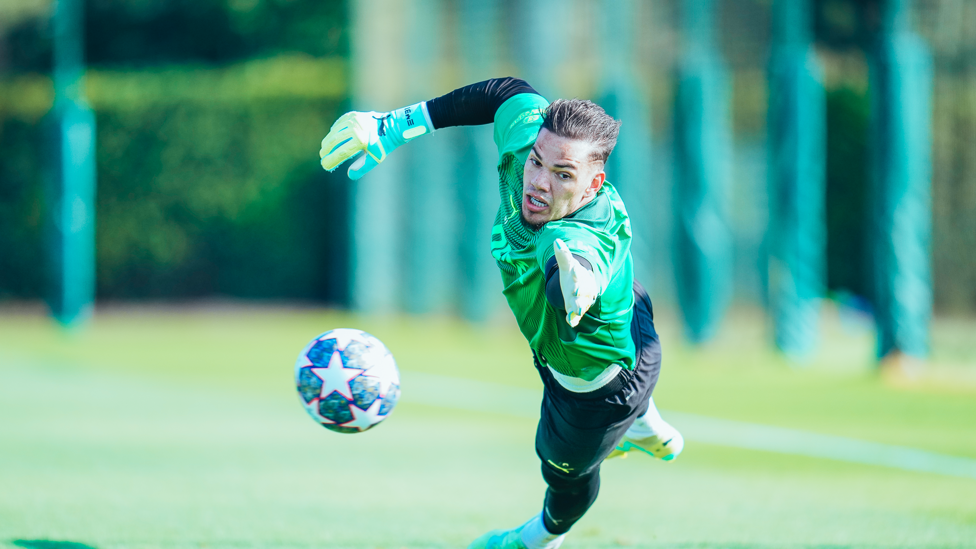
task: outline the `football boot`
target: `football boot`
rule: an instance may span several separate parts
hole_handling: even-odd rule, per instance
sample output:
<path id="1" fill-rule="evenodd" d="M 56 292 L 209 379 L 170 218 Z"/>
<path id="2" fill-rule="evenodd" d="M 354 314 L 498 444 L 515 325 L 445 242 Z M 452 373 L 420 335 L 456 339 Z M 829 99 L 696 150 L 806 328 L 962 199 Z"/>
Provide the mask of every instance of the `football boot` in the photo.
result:
<path id="1" fill-rule="evenodd" d="M 481 536 L 469 545 L 467 549 L 527 549 L 522 540 L 521 531 L 524 525 L 517 528 L 508 530 L 493 530 Z"/>
<path id="2" fill-rule="evenodd" d="M 652 430 L 640 417 L 627 431 L 624 437 L 606 459 L 617 457 L 626 457 L 628 453 L 635 450 L 643 452 L 664 461 L 672 461 L 682 452 L 684 443 L 681 433 L 671 425 L 662 421 Z"/>

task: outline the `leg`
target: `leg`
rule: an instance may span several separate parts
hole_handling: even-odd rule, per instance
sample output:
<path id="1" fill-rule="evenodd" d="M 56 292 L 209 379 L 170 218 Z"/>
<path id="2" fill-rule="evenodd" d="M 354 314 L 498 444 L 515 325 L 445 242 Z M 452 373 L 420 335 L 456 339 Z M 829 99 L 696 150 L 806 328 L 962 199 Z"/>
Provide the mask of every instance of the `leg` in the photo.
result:
<path id="1" fill-rule="evenodd" d="M 613 390 L 599 394 L 574 394 L 559 386 L 547 369 L 539 365 L 545 386 L 541 415 L 536 437 L 536 450 L 542 463 L 542 475 L 548 486 L 542 512 L 520 527 L 512 530 L 496 530 L 482 536 L 470 545 L 468 549 L 555 549 L 560 545 L 566 532 L 579 520 L 596 500 L 600 485 L 599 470 L 601 463 L 616 446 L 632 422 L 646 410 L 648 390 L 639 390 L 642 380 L 652 379 L 647 376 L 637 376 L 629 372 L 624 375 L 626 382 L 617 384 Z"/>
<path id="2" fill-rule="evenodd" d="M 542 405 L 542 411 L 536 435 L 536 450 L 541 462 L 542 475 L 548 486 L 542 513 L 546 529 L 553 534 L 563 534 L 582 517 L 596 499 L 600 484 L 599 469 L 603 461 L 614 449 L 631 423 L 644 410 L 624 404 L 609 404 L 605 398 L 589 399 L 552 387 L 547 382 Z"/>
<path id="3" fill-rule="evenodd" d="M 583 516 L 596 499 L 600 487 L 599 467 L 608 456 L 618 452 L 617 447 L 627 432 L 659 416 L 651 398 L 660 370 L 661 352 L 657 334 L 654 328 L 652 304 L 644 288 L 635 281 L 634 286 L 635 299 L 631 333 L 637 351 L 634 370 L 622 373 L 618 381 L 592 394 L 571 393 L 558 384 L 548 370 L 537 361 L 536 365 L 545 386 L 542 412 L 536 438 L 537 453 L 542 461 L 542 473 L 547 485 L 543 516 L 546 529 L 553 534 L 564 533 Z"/>
<path id="4" fill-rule="evenodd" d="M 652 397 L 648 395 L 648 408 L 627 430 L 623 440 L 608 457 L 626 456 L 628 451 L 639 450 L 665 461 L 670 461 L 677 457 L 683 449 L 683 438 L 679 431 L 662 419 Z M 643 288 L 635 280 L 634 289 L 635 297 L 634 318 L 632 325 L 632 334 L 638 349 L 637 361 L 660 363 L 660 350 L 653 324 L 653 312 L 650 300 Z"/>
<path id="5" fill-rule="evenodd" d="M 649 401 L 648 411 L 642 416 L 636 419 L 626 432 L 622 440 L 607 458 L 626 457 L 628 452 L 635 450 L 641 451 L 664 461 L 672 461 L 682 452 L 684 442 L 681 433 L 662 418 L 651 397 Z"/>
<path id="6" fill-rule="evenodd" d="M 548 487 L 545 498 L 542 517 L 545 530 L 552 534 L 564 534 L 582 517 L 595 501 L 599 492 L 600 482 L 599 469 L 581 476 L 571 476 L 567 475 L 544 462 L 542 466 L 542 475 Z"/>
<path id="7" fill-rule="evenodd" d="M 545 387 L 540 420 L 536 436 L 536 451 L 542 463 L 542 475 L 548 486 L 542 512 L 517 529 L 492 531 L 474 541 L 468 549 L 555 549 L 560 545 L 566 532 L 583 516 L 596 500 L 600 485 L 599 469 L 602 463 L 616 448 L 635 419 L 647 415 L 660 366 L 660 348 L 654 328 L 650 301 L 640 285 L 635 283 L 635 305 L 631 331 L 637 350 L 634 370 L 624 370 L 606 386 L 591 393 L 574 393 L 561 386 L 546 367 L 536 360 L 536 365 Z"/>

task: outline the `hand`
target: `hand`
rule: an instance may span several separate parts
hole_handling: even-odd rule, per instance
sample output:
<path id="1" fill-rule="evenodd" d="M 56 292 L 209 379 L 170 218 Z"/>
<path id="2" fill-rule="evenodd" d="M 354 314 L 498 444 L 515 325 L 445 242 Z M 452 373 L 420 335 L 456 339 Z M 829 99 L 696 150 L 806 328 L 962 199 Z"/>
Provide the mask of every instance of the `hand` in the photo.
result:
<path id="1" fill-rule="evenodd" d="M 322 167 L 331 172 L 346 160 L 358 154 L 363 153 L 351 164 L 347 173 L 350 179 L 356 180 L 385 160 L 388 154 L 408 141 L 433 131 L 423 102 L 387 113 L 371 112 L 349 112 L 340 117 L 333 125 L 328 134 L 322 141 L 319 153 Z"/>
<path id="2" fill-rule="evenodd" d="M 576 327 L 587 310 L 595 301 L 600 292 L 593 273 L 581 265 L 577 259 L 573 256 L 568 247 L 561 239 L 556 239 L 554 243 L 554 251 L 559 270 L 560 284 L 567 313 L 566 319 L 571 327 Z"/>

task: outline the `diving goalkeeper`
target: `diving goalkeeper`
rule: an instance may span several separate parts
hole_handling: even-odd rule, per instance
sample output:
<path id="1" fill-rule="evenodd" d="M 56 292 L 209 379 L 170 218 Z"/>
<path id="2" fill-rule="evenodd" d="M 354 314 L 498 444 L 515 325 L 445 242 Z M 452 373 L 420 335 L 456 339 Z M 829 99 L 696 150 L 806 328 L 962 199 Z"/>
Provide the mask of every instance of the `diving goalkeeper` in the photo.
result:
<path id="1" fill-rule="evenodd" d="M 664 460 L 672 460 L 682 451 L 683 439 L 675 429 L 661 419 L 651 396 L 658 377 L 661 357 L 649 296 L 633 277 L 630 221 L 618 193 L 606 179 L 604 166 L 615 145 L 620 124 L 598 106 L 586 100 L 557 100 L 550 104 L 523 80 L 503 77 L 463 87 L 441 97 L 390 112 L 350 112 L 339 118 L 321 144 L 321 164 L 329 171 L 358 154 L 347 172 L 355 181 L 380 164 L 397 146 L 448 126 L 494 124 L 501 202 L 492 230 L 491 252 L 501 272 L 504 294 L 533 353 L 535 365 L 545 386 L 535 444 L 547 489 L 541 512 L 516 529 L 491 531 L 474 541 L 468 549 L 554 549 L 595 501 L 600 485 L 599 470 L 603 460 L 637 449 Z"/>

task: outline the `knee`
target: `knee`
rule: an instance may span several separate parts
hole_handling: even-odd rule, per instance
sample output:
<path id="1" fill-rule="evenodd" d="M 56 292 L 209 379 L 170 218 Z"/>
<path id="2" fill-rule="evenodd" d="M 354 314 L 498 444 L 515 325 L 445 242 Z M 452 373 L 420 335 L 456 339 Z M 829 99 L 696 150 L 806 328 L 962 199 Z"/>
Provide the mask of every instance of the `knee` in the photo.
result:
<path id="1" fill-rule="evenodd" d="M 549 488 L 557 492 L 581 493 L 591 491 L 599 482 L 599 467 L 584 471 L 575 471 L 560 464 L 551 464 L 544 460 L 542 463 L 542 476 Z"/>

